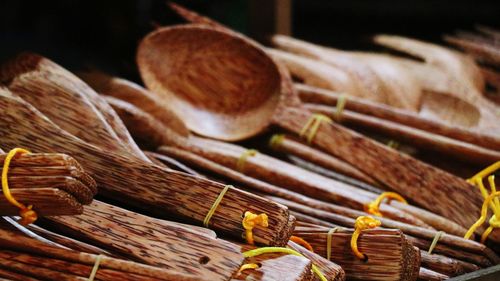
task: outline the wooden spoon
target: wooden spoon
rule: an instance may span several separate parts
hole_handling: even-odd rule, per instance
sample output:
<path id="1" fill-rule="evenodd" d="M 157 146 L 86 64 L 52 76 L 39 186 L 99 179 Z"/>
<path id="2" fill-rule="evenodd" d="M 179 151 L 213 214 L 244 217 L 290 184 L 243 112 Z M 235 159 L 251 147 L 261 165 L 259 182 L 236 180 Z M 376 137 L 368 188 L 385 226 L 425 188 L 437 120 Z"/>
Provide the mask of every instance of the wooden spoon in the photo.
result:
<path id="1" fill-rule="evenodd" d="M 163 100 L 170 102 L 171 108 L 186 117 L 186 125 L 192 130 L 203 135 L 226 140 L 238 140 L 255 135 L 269 125 L 275 124 L 298 135 L 311 116 L 311 112 L 303 108 L 296 94 L 288 83 L 282 81 L 280 70 L 272 60 L 256 45 L 230 33 L 205 27 L 188 25 L 160 29 L 149 34 L 140 44 L 137 57 L 140 71 L 146 85 Z M 372 141 L 339 125 L 333 123 L 321 125 L 311 143 L 357 167 L 406 197 L 439 214 L 448 217 L 467 228 L 476 221 L 482 201 L 481 194 L 465 181 Z M 464 207 L 458 209 L 456 205 Z"/>
<path id="2" fill-rule="evenodd" d="M 494 135 L 499 132 L 500 125 L 497 121 L 500 115 L 500 110 L 492 103 L 481 94 L 484 90 L 485 83 L 478 66 L 474 62 L 472 58 L 458 52 L 440 46 L 403 37 L 384 35 L 379 35 L 374 38 L 376 43 L 401 51 L 425 60 L 425 64 L 408 60 L 398 60 L 404 65 L 413 72 L 420 81 L 424 89 L 439 93 L 444 93 L 452 95 L 476 107 L 480 114 L 480 119 L 475 129 Z M 429 99 L 428 97 L 422 100 L 422 103 Z"/>
<path id="3" fill-rule="evenodd" d="M 22 145 L 37 151 L 59 151 L 71 154 L 94 176 L 100 187 L 100 194 L 129 205 L 134 205 L 165 217 L 174 217 L 187 219 L 201 223 L 215 200 L 219 195 L 224 186 L 215 182 L 164 169 L 139 160 L 103 150 L 83 142 L 58 127 L 32 106 L 10 92 L 4 89 L 0 93 L 0 106 L 2 114 L 1 122 L 2 144 L 6 147 Z M 283 206 L 234 188 L 229 188 L 209 224 L 215 229 L 240 238 L 243 230 L 241 223 L 241 215 L 249 209 L 259 213 L 264 212 L 269 215 L 269 228 L 254 228 L 254 235 L 258 243 L 270 245 L 282 245 L 287 241 L 290 234 L 290 219 L 287 209 Z"/>
<path id="4" fill-rule="evenodd" d="M 372 88 L 377 82 L 373 79 L 367 79 L 369 73 L 378 78 L 381 90 L 377 95 L 376 101 L 396 107 L 412 111 L 416 111 L 420 103 L 421 89 L 413 77 L 410 76 L 408 71 L 396 64 L 392 64 L 376 56 L 362 55 L 358 53 L 337 50 L 320 46 L 283 35 L 275 35 L 272 39 L 273 44 L 283 50 L 315 59 L 338 67 L 347 71 L 355 69 L 359 77 L 364 80 L 366 84 L 372 83 Z"/>

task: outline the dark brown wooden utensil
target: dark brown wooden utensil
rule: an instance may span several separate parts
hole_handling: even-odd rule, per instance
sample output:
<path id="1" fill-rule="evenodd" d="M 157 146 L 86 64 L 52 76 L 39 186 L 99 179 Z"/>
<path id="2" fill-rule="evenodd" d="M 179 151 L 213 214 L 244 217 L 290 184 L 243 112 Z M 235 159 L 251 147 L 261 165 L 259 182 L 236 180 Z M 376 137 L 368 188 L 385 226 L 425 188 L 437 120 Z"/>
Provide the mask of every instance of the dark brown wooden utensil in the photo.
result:
<path id="1" fill-rule="evenodd" d="M 416 114 L 406 111 L 386 106 L 381 104 L 359 99 L 355 97 L 349 97 L 345 105 L 346 109 L 388 120 L 448 137 L 470 143 L 483 147 L 498 150 L 500 149 L 500 140 L 497 136 L 485 134 L 460 127 L 455 126 L 420 116 Z M 340 95 L 337 93 L 301 84 L 295 84 L 295 88 L 298 92 L 300 97 L 304 102 L 322 104 L 336 106 Z"/>
<path id="2" fill-rule="evenodd" d="M 164 169 L 139 160 L 103 150 L 88 144 L 62 130 L 44 116 L 32 106 L 6 90 L 2 90 L 0 94 L 0 108 L 2 108 L 2 129 L 2 146 L 7 147 L 22 145 L 37 151 L 58 151 L 70 153 L 89 171 L 100 185 L 100 194 L 119 201 L 147 209 L 164 217 L 174 217 L 178 219 L 186 219 L 200 223 L 204 220 L 214 201 L 225 187 L 215 182 Z M 233 188 L 229 188 L 217 210 L 210 221 L 210 227 L 233 236 L 239 237 L 243 231 L 241 224 L 241 216 L 245 211 L 250 210 L 259 213 L 266 212 L 269 217 L 269 228 L 255 228 L 254 234 L 258 243 L 269 245 L 283 245 L 287 241 L 290 234 L 291 220 L 285 207 L 240 190 Z M 110 167 L 119 167 L 119 169 L 110 169 Z"/>
<path id="3" fill-rule="evenodd" d="M 350 127 L 354 126 L 362 128 L 412 145 L 418 148 L 434 151 L 434 152 L 479 165 L 486 166 L 499 160 L 500 158 L 500 151 L 485 148 L 421 130 L 390 121 L 371 116 L 366 115 L 348 110 L 342 110 L 342 117 L 338 122 Z M 336 108 L 331 106 L 309 104 L 305 106 L 312 111 L 330 116 L 335 116 Z"/>
<path id="4" fill-rule="evenodd" d="M 303 108 L 289 83 L 284 82 L 281 89 L 281 74 L 276 65 L 261 49 L 241 38 L 230 33 L 199 26 L 180 26 L 159 29 L 142 40 L 138 52 L 138 61 L 141 74 L 145 82 L 158 96 L 167 101 L 186 118 L 187 125 L 191 130 L 211 137 L 229 140 L 236 140 L 254 135 L 272 123 L 298 134 L 311 117 L 311 113 Z M 311 143 L 348 162 L 408 198 L 432 211 L 449 218 L 467 227 L 475 221 L 482 201 L 481 196 L 473 187 L 463 180 L 365 138 L 336 124 L 324 124 L 319 129 Z M 249 80 L 237 78 L 243 76 L 253 80 L 252 84 L 241 83 Z M 185 50 L 204 50 L 194 53 Z M 459 204 L 464 208 L 455 208 Z"/>

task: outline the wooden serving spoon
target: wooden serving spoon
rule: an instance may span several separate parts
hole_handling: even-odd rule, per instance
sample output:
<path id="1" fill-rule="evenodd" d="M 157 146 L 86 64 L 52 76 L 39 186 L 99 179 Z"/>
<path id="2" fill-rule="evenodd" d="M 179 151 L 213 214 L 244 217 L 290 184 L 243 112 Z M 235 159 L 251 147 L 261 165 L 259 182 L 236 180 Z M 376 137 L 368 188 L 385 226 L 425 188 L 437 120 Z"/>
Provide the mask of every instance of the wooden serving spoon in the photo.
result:
<path id="1" fill-rule="evenodd" d="M 94 176 L 100 187 L 100 194 L 128 204 L 134 205 L 165 217 L 174 217 L 187 219 L 201 223 L 215 200 L 224 188 L 222 184 L 176 172 L 170 171 L 158 166 L 108 151 L 103 150 L 84 142 L 58 127 L 32 106 L 3 88 L 0 94 L 0 106 L 2 110 L 2 144 L 8 147 L 22 145 L 37 151 L 56 151 L 65 152 L 72 155 Z M 289 217 L 287 209 L 283 206 L 231 187 L 230 187 L 212 218 L 210 222 L 211 227 L 222 232 L 239 237 L 243 230 L 241 223 L 241 215 L 249 209 L 259 213 L 264 212 L 269 215 L 269 228 L 255 228 L 254 234 L 258 243 L 270 245 L 283 245 L 288 239 L 293 218 Z"/>
<path id="2" fill-rule="evenodd" d="M 344 69 L 348 69 L 354 66 L 362 73 L 373 72 L 381 81 L 383 92 L 377 95 L 378 99 L 374 101 L 411 111 L 416 111 L 420 104 L 420 100 L 422 92 L 420 86 L 407 70 L 396 64 L 392 64 L 375 56 L 362 56 L 354 52 L 343 51 L 331 48 L 323 47 L 283 35 L 276 35 L 271 39 L 274 45 L 283 50 L 314 59 Z M 362 77 L 368 83 L 374 83 L 374 81 L 366 80 L 366 73 Z M 338 64 L 339 59 L 343 59 L 347 63 Z"/>
<path id="3" fill-rule="evenodd" d="M 296 134 L 300 134 L 301 130 L 311 117 L 311 113 L 302 106 L 298 97 L 273 61 L 257 45 L 229 32 L 201 26 L 187 25 L 159 29 L 146 36 L 139 46 L 137 58 L 141 74 L 146 85 L 160 98 L 170 103 L 171 109 L 177 112 L 187 120 L 186 124 L 191 130 L 206 136 L 227 140 L 238 140 L 255 135 L 271 124 L 277 125 Z M 469 227 L 477 218 L 482 201 L 481 195 L 470 184 L 459 178 L 381 145 L 337 124 L 332 123 L 321 125 L 311 143 L 357 167 L 406 197 L 434 212 L 450 218 L 465 227 Z"/>
<path id="4" fill-rule="evenodd" d="M 478 66 L 474 62 L 472 58 L 458 52 L 437 45 L 402 37 L 385 35 L 379 35 L 374 38 L 375 42 L 384 46 L 395 49 L 425 60 L 425 63 L 404 59 L 395 59 L 410 70 L 420 81 L 424 89 L 440 94 L 423 99 L 423 104 L 427 100 L 432 101 L 442 93 L 451 95 L 476 108 L 481 117 L 473 124 L 472 128 L 482 132 L 495 135 L 499 133 L 500 126 L 497 121 L 500 117 L 500 110 L 491 102 L 484 97 L 481 93 L 484 91 L 485 83 Z M 452 115 L 451 121 L 455 120 Z"/>

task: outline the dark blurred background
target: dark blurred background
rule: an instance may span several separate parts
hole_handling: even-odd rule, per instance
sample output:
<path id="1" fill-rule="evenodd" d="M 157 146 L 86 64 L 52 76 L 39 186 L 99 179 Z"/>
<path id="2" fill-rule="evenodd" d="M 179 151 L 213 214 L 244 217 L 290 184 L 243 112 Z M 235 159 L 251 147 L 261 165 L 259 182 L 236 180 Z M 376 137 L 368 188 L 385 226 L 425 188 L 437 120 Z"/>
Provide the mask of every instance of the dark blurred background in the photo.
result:
<path id="1" fill-rule="evenodd" d="M 371 49 L 370 36 L 377 33 L 393 33 L 441 43 L 441 35 L 458 30 L 471 30 L 477 24 L 500 28 L 500 1 L 428 0 L 415 1 L 379 0 L 244 0 L 179 0 L 178 3 L 221 22 L 262 41 L 271 33 L 278 31 L 291 34 L 296 37 L 318 43 L 348 49 Z M 0 60 L 4 60 L 21 51 L 34 51 L 48 57 L 69 69 L 79 69 L 87 67 L 96 67 L 130 79 L 137 79 L 134 57 L 138 41 L 156 26 L 174 24 L 184 22 L 168 8 L 165 0 L 123 0 L 119 1 L 65 0 L 28 1 L 22 0 L 0 0 Z"/>

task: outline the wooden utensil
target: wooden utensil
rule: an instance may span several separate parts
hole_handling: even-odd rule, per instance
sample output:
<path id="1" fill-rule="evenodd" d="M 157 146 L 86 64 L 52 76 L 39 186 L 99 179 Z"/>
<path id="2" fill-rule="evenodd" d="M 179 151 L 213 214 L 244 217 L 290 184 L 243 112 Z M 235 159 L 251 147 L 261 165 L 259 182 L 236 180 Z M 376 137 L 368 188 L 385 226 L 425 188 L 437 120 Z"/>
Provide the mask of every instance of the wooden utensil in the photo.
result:
<path id="1" fill-rule="evenodd" d="M 56 154 L 21 154 L 13 158 L 9 166 L 8 180 L 10 193 L 18 202 L 33 206 L 37 216 L 70 215 L 81 214 L 83 210 L 83 205 L 89 204 L 96 192 L 96 185 L 93 179 L 87 174 L 83 170 L 79 164 L 72 158 L 66 155 Z M 6 197 L 0 196 L 0 215 L 19 215 L 19 208 L 8 201 Z M 0 154 L 0 171 L 3 171 L 3 164 L 6 154 Z"/>
<path id="2" fill-rule="evenodd" d="M 415 280 L 420 266 L 420 253 L 408 242 L 403 234 L 399 230 L 381 229 L 363 231 L 363 235 L 359 239 L 358 243 L 360 251 L 368 256 L 368 260 L 364 261 L 356 257 L 350 249 L 350 242 L 353 231 L 343 228 L 332 234 L 331 245 L 331 260 L 341 265 L 345 272 L 348 279 L 363 280 Z M 327 239 L 329 228 L 321 227 L 317 227 L 318 231 L 310 228 L 300 228 L 293 232 L 298 236 L 304 239 L 313 246 L 315 252 L 324 257 L 327 257 Z"/>
<path id="3" fill-rule="evenodd" d="M 138 63 L 144 81 L 160 98 L 171 102 L 172 107 L 182 111 L 185 116 L 188 111 L 191 117 L 186 117 L 187 125 L 191 130 L 211 137 L 229 140 L 236 140 L 256 134 L 271 122 L 298 134 L 311 117 L 311 113 L 303 108 L 293 90 L 283 89 L 279 90 L 282 80 L 278 69 L 262 50 L 242 39 L 229 33 L 198 26 L 180 26 L 160 29 L 150 34 L 141 42 L 138 52 Z M 367 139 L 336 124 L 321 125 L 311 143 L 348 162 L 408 198 L 436 213 L 446 216 L 466 227 L 470 226 L 475 220 L 482 201 L 481 195 L 463 180 Z M 253 88 L 240 81 L 229 69 L 233 68 L 256 81 Z M 202 57 L 183 51 L 203 48 L 203 52 L 196 53 Z M 455 204 L 466 206 L 467 210 L 456 210 Z M 224 102 L 214 99 L 224 92 Z M 282 90 L 284 95 L 278 108 L 278 98 Z M 206 73 L 215 74 L 216 80 L 209 77 Z M 163 64 L 157 64 L 161 55 Z M 223 117 L 233 114 L 232 118 Z M 254 108 L 260 103 L 259 109 Z M 244 119 L 245 127 L 241 126 Z M 262 78 L 256 78 L 262 73 Z M 251 91 L 257 92 L 254 96 Z"/>
<path id="4" fill-rule="evenodd" d="M 455 126 L 420 116 L 420 115 L 390 107 L 381 104 L 355 98 L 356 97 L 349 97 L 345 105 L 345 109 L 351 110 L 360 113 L 377 117 L 413 127 L 419 129 L 427 131 L 487 148 L 498 150 L 500 149 L 500 140 L 497 136 L 485 134 L 465 128 Z M 299 93 L 301 100 L 308 103 L 315 103 L 336 106 L 340 95 L 341 94 L 301 84 L 295 84 L 295 88 Z"/>
<path id="5" fill-rule="evenodd" d="M 10 249 L 19 252 L 27 253 L 32 255 L 43 256 L 76 263 L 93 266 L 98 255 L 96 255 L 65 249 L 45 244 L 34 239 L 30 238 L 4 230 L 0 230 L 0 243 L 3 249 Z M 200 279 L 196 279 L 190 274 L 186 274 L 176 270 L 154 267 L 124 260 L 118 260 L 114 258 L 103 256 L 100 260 L 100 264 L 99 268 L 117 270 L 130 273 L 140 274 L 147 277 L 158 278 L 162 280 L 212 280 L 202 276 L 195 277 Z"/>
<path id="6" fill-rule="evenodd" d="M 403 125 L 390 121 L 371 116 L 366 115 L 348 110 L 342 110 L 342 117 L 338 122 L 350 127 L 360 127 L 369 131 L 386 136 L 422 149 L 429 150 L 464 161 L 482 166 L 486 166 L 499 160 L 500 158 L 500 151 L 496 151 L 453 139 Z M 331 106 L 308 104 L 306 106 L 309 110 L 329 116 L 336 117 L 336 108 Z"/>
<path id="7" fill-rule="evenodd" d="M 2 90 L 0 94 L 0 108 L 2 108 L 2 144 L 6 147 L 21 145 L 29 147 L 35 151 L 50 151 L 55 150 L 72 154 L 88 171 L 92 172 L 94 177 L 101 187 L 100 194 L 127 204 L 134 205 L 165 217 L 175 217 L 179 219 L 187 219 L 200 223 L 204 220 L 213 203 L 224 188 L 223 185 L 203 179 L 172 171 L 121 155 L 105 151 L 83 142 L 59 128 L 28 103 L 6 90 Z M 269 217 L 269 228 L 258 227 L 253 231 L 257 242 L 268 245 L 282 245 L 287 241 L 290 234 L 291 220 L 285 207 L 237 189 L 230 187 L 211 219 L 210 226 L 219 231 L 239 237 L 243 230 L 241 223 L 241 215 L 249 209 L 259 213 L 266 212 Z M 119 167 L 119 169 L 110 169 L 110 167 Z M 186 204 L 180 202 L 187 199 Z M 195 198 L 205 198 L 200 201 Z"/>
<path id="8" fill-rule="evenodd" d="M 405 109 L 411 111 L 416 111 L 420 105 L 421 89 L 417 82 L 410 74 L 407 70 L 396 64 L 389 63 L 376 57 L 361 57 L 352 52 L 342 51 L 331 48 L 322 47 L 286 36 L 282 35 L 273 35 L 272 40 L 273 44 L 281 49 L 304 57 L 308 57 L 312 59 L 312 64 L 315 60 L 332 65 L 352 73 L 354 67 L 357 74 L 360 78 L 365 80 L 365 85 L 369 83 L 376 83 L 376 81 L 366 79 L 366 74 L 371 73 L 378 78 L 380 91 L 376 93 L 376 96 L 368 99 L 399 108 Z M 355 93 L 346 92 L 347 94 L 356 96 Z M 292 71 L 296 76 L 298 72 Z"/>
<path id="9" fill-rule="evenodd" d="M 374 36 L 375 43 L 404 52 L 425 60 L 425 64 L 412 61 L 403 62 L 404 65 L 413 71 L 414 75 L 419 79 L 424 89 L 430 90 L 435 93 L 444 93 L 458 97 L 463 102 L 468 103 L 476 108 L 480 115 L 479 119 L 474 128 L 484 133 L 494 134 L 499 132 L 498 119 L 500 115 L 500 110 L 493 104 L 482 96 L 481 92 L 484 91 L 484 80 L 477 65 L 474 62 L 472 58 L 441 46 L 407 38 L 395 36 L 383 35 Z M 423 104 L 425 100 L 440 99 L 439 94 L 428 98 L 423 98 Z M 438 71 L 430 72 L 433 68 Z M 441 72 L 437 75 L 433 75 L 437 72 Z"/>
<path id="10" fill-rule="evenodd" d="M 71 73 L 48 59 L 33 53 L 24 53 L 2 65 L 0 69 L 0 80 L 13 91 L 18 92 L 21 97 L 36 106 L 39 110 L 62 128 L 75 136 L 94 143 L 99 140 L 101 146 L 107 149 L 139 158 L 145 161 L 149 161 L 133 141 L 130 135 L 120 120 L 107 104 L 96 99 L 97 93 Z M 86 123 L 80 121 L 81 114 L 85 114 L 89 118 Z M 114 131 L 108 121 L 118 128 L 123 127 L 123 129 Z M 93 124 L 89 128 L 88 124 Z M 103 110 L 99 112 L 98 108 Z"/>

